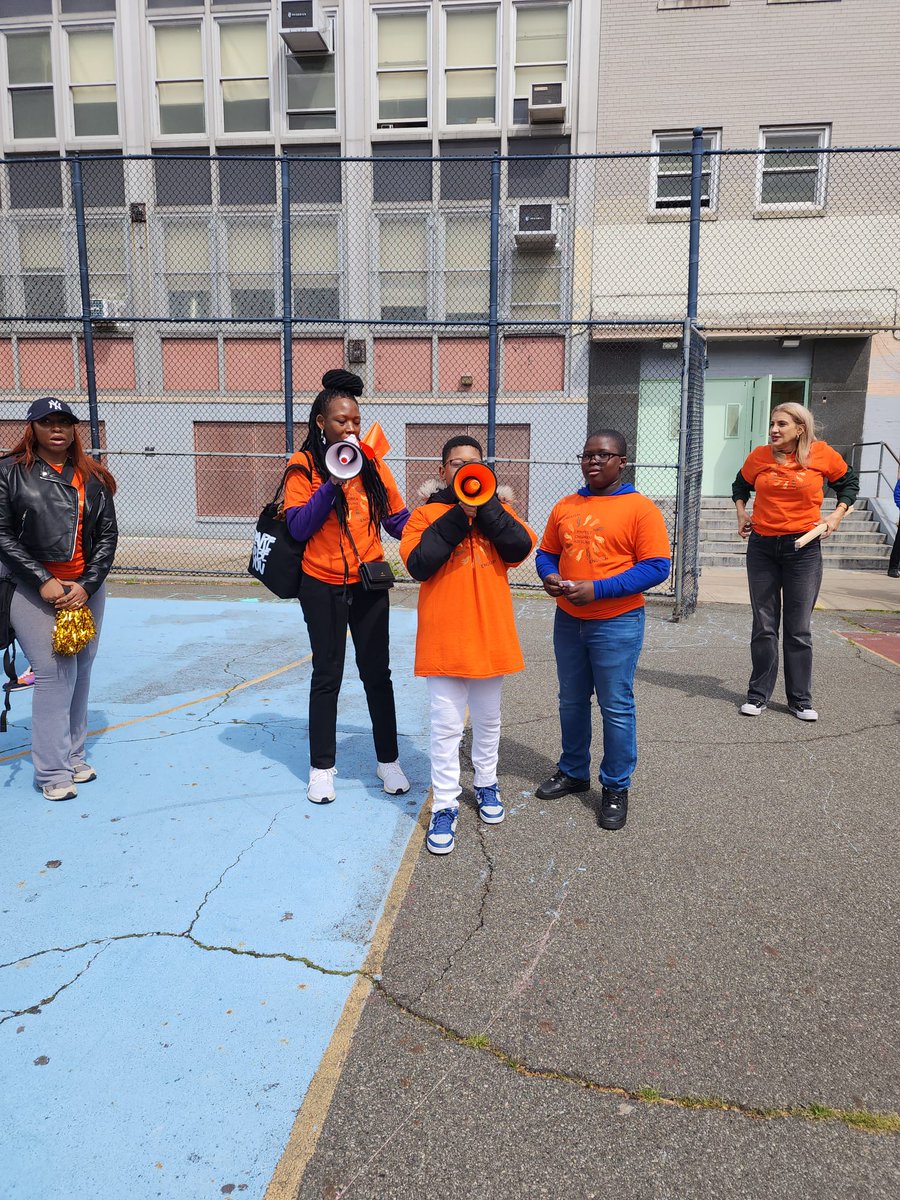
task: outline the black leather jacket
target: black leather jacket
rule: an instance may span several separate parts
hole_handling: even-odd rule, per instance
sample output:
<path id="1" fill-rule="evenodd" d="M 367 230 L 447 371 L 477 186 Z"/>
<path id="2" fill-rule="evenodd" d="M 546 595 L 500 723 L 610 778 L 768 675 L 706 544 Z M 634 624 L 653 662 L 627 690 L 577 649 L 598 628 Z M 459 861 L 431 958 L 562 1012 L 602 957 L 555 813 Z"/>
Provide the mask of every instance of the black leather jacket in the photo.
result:
<path id="1" fill-rule="evenodd" d="M 7 572 L 38 588 L 52 577 L 43 562 L 67 562 L 74 556 L 77 531 L 79 496 L 73 480 L 73 465 L 67 461 L 60 475 L 38 457 L 30 469 L 7 458 L 0 460 L 0 563 Z M 112 566 L 118 537 L 118 532 L 112 496 L 97 478 L 89 477 L 85 483 L 85 498 L 82 525 L 82 542 L 86 568 L 78 582 L 90 596 L 99 589 Z"/>

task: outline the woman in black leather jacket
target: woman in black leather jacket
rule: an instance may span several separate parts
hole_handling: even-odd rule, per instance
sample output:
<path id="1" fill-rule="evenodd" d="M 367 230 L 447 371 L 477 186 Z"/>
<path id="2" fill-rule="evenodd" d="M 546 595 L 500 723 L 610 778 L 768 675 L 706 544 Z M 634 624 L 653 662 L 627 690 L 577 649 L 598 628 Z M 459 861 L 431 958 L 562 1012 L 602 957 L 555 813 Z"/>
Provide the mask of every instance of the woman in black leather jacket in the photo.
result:
<path id="1" fill-rule="evenodd" d="M 105 600 L 105 580 L 113 562 L 118 535 L 113 500 L 115 481 L 108 470 L 84 454 L 75 428 L 78 419 L 66 403 L 54 397 L 42 397 L 30 405 L 22 438 L 0 465 L 0 567 L 16 583 L 9 612 L 16 635 L 35 672 L 32 719 L 32 756 L 36 784 L 47 800 L 65 800 L 77 795 L 77 785 L 97 778 L 84 756 L 90 674 L 97 647 L 97 637 L 75 656 L 54 655 L 51 640 L 57 610 L 90 607 L 99 636 Z"/>

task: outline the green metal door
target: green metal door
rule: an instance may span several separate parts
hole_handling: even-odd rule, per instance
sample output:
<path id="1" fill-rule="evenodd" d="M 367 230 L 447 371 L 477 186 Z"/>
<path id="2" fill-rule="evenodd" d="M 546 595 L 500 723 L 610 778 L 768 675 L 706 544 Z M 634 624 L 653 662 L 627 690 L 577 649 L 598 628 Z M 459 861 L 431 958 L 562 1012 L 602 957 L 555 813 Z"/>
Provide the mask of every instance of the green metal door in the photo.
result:
<path id="1" fill-rule="evenodd" d="M 704 409 L 704 468 L 701 493 L 706 496 L 731 496 L 731 484 L 753 445 L 753 426 L 755 381 L 751 379 L 706 379 Z"/>

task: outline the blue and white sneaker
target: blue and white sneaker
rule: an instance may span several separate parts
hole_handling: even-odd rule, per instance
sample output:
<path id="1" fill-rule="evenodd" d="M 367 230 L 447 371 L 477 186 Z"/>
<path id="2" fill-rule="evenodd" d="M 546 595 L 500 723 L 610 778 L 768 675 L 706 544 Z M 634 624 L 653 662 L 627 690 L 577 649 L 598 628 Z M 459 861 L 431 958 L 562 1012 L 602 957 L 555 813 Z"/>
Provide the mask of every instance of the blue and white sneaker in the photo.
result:
<path id="1" fill-rule="evenodd" d="M 443 855 L 451 853 L 455 844 L 455 833 L 458 815 L 458 806 L 449 807 L 433 812 L 426 837 L 426 846 L 429 852 L 436 855 Z"/>
<path id="2" fill-rule="evenodd" d="M 498 788 L 496 784 L 483 787 L 475 787 L 475 793 L 481 819 L 485 823 L 493 824 L 500 823 L 504 820 L 505 812 L 503 804 L 498 792 Z"/>

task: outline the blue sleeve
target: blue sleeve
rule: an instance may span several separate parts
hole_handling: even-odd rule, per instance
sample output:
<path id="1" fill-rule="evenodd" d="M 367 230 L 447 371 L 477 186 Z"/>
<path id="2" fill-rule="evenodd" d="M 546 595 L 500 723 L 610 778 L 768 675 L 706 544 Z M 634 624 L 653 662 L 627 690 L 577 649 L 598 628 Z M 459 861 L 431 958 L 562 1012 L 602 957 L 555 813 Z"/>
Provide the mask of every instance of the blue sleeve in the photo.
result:
<path id="1" fill-rule="evenodd" d="M 893 495 L 896 506 L 900 507 L 900 477 L 895 486 Z"/>
<path id="2" fill-rule="evenodd" d="M 296 541 L 306 541 L 323 526 L 333 508 L 337 491 L 336 485 L 329 480 L 321 485 L 312 495 L 307 503 L 301 506 L 288 507 L 285 511 L 285 517 L 289 533 Z"/>
<path id="3" fill-rule="evenodd" d="M 536 552 L 535 564 L 539 577 L 543 580 L 547 575 L 559 572 L 559 565 L 560 557 L 538 548 Z"/>
<path id="4" fill-rule="evenodd" d="M 665 581 L 670 573 L 671 563 L 670 558 L 653 558 L 639 561 L 632 567 L 609 578 L 594 581 L 595 599 L 616 598 L 637 594 L 642 592 Z"/>
<path id="5" fill-rule="evenodd" d="M 411 515 L 407 507 L 405 507 L 397 512 L 387 516 L 381 521 L 382 526 L 389 535 L 399 541 L 403 530 Z"/>

